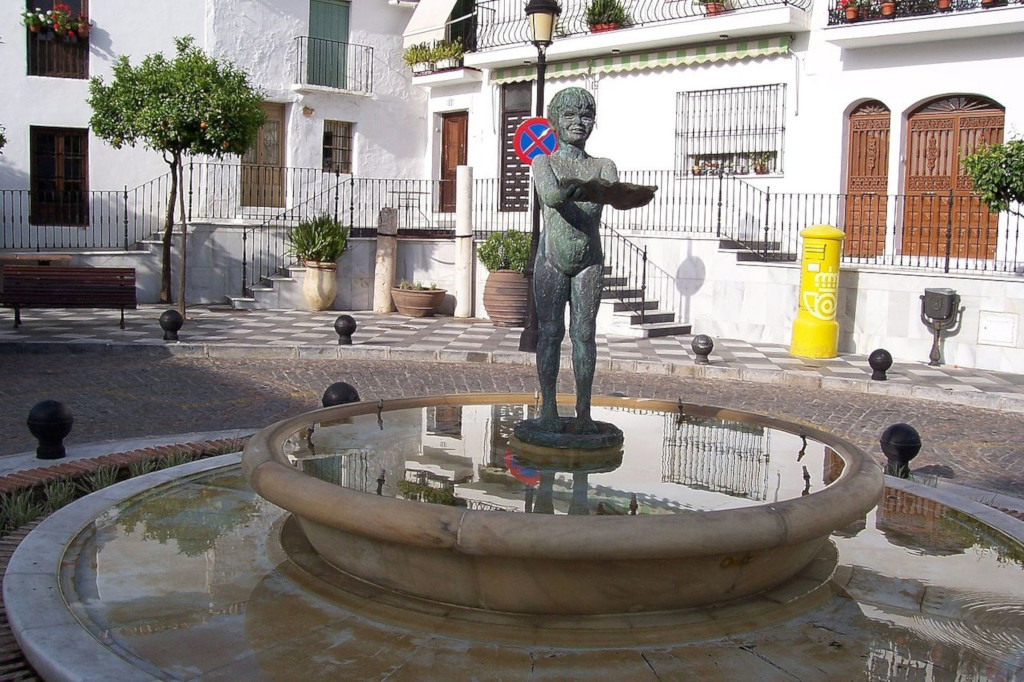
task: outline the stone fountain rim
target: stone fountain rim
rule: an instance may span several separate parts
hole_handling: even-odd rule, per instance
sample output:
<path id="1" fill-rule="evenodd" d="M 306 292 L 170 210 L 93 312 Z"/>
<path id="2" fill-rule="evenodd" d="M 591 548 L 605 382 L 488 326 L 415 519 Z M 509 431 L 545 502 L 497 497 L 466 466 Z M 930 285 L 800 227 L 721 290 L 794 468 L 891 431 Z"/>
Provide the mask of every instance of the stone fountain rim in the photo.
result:
<path id="1" fill-rule="evenodd" d="M 804 435 L 833 449 L 847 463 L 841 476 L 827 488 L 799 498 L 745 508 L 711 511 L 685 511 L 672 515 L 587 517 L 534 515 L 497 511 L 476 511 L 372 495 L 333 485 L 303 473 L 290 464 L 282 448 L 288 437 L 309 425 L 361 415 L 432 406 L 534 402 L 535 395 L 482 393 L 429 396 L 357 403 L 320 409 L 276 422 L 254 434 L 244 449 L 242 464 L 245 476 L 260 496 L 307 520 L 378 541 L 471 555 L 574 560 L 656 559 L 753 551 L 785 546 L 827 536 L 876 507 L 884 485 L 881 467 L 870 460 L 860 448 L 828 432 L 761 414 L 711 406 L 681 403 L 684 414 L 742 421 Z M 681 404 L 670 400 L 594 396 L 593 405 L 670 412 L 678 410 Z M 559 401 L 573 402 L 575 396 L 561 395 Z"/>

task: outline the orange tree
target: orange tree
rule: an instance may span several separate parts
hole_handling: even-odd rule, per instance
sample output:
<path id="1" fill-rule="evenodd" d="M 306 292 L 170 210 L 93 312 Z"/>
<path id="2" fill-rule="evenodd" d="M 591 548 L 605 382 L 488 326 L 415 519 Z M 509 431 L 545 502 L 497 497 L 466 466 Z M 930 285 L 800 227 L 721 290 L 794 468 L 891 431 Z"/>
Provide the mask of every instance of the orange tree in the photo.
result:
<path id="1" fill-rule="evenodd" d="M 181 229 L 181 269 L 178 296 L 179 311 L 183 314 L 185 305 L 186 221 L 184 202 L 183 161 L 185 155 L 206 155 L 217 159 L 232 154 L 243 155 L 254 142 L 265 117 L 261 108 L 262 92 L 250 85 L 247 74 L 229 62 L 211 58 L 193 44 L 192 36 L 175 38 L 176 56 L 170 60 L 161 54 L 148 55 L 135 67 L 123 55 L 115 62 L 110 85 L 97 76 L 90 80 L 88 102 L 93 112 L 89 123 L 93 132 L 116 149 L 139 144 L 161 153 L 171 172 L 171 187 L 166 210 L 162 246 L 160 303 L 171 303 L 171 245 L 174 226 L 174 207 L 177 199 Z"/>

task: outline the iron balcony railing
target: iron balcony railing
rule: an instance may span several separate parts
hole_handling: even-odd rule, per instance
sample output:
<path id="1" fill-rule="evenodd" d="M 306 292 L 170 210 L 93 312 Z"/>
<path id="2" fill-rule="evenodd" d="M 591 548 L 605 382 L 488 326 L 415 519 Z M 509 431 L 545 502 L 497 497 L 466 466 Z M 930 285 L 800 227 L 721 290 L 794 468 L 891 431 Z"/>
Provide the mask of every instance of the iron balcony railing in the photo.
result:
<path id="1" fill-rule="evenodd" d="M 373 92 L 373 47 L 337 41 L 303 36 L 296 37 L 297 53 L 294 78 L 296 83 L 368 94 Z"/>
<path id="2" fill-rule="evenodd" d="M 477 17 L 476 50 L 484 50 L 528 43 L 527 24 L 523 11 L 523 0 L 477 0 Z M 629 20 L 627 26 L 641 26 L 684 19 L 705 17 L 708 13 L 707 6 L 694 0 L 622 0 Z M 556 38 L 580 35 L 592 32 L 586 21 L 587 0 L 564 0 L 561 4 L 562 10 L 556 26 Z M 780 6 L 793 6 L 806 11 L 810 11 L 812 0 L 725 0 L 725 12 Z"/>
<path id="3" fill-rule="evenodd" d="M 883 0 L 862 0 L 854 6 L 858 9 L 848 17 L 845 6 L 840 0 L 830 6 L 828 24 L 835 25 L 913 17 L 975 11 L 1008 5 L 1008 0 L 993 0 L 989 2 L 982 0 L 899 0 L 890 7 L 883 7 Z"/>

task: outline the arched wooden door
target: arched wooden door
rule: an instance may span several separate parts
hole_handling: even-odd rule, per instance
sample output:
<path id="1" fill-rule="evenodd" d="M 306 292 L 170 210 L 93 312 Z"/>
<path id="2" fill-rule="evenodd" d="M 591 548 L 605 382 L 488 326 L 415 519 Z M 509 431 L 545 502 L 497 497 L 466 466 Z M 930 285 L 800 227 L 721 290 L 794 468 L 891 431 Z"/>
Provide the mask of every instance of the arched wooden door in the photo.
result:
<path id="1" fill-rule="evenodd" d="M 873 100 L 862 104 L 849 115 L 848 164 L 846 197 L 844 255 L 854 257 L 871 257 L 884 252 L 886 232 L 889 151 L 891 111 L 881 102 Z"/>
<path id="2" fill-rule="evenodd" d="M 963 167 L 962 158 L 973 153 L 982 145 L 1002 143 L 1004 118 L 1003 108 L 989 99 L 971 96 L 954 96 L 930 101 L 911 114 L 907 124 L 906 199 L 902 240 L 902 253 L 914 256 L 949 256 L 953 258 L 989 259 L 995 256 L 997 219 L 972 191 L 972 182 Z"/>

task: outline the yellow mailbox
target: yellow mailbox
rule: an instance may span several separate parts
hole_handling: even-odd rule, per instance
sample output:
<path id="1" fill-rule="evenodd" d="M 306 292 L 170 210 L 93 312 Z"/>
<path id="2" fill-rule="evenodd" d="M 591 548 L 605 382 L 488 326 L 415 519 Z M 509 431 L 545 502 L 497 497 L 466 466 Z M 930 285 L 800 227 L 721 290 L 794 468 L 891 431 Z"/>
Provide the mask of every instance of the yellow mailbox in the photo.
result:
<path id="1" fill-rule="evenodd" d="M 844 234 L 840 229 L 826 225 L 814 225 L 802 231 L 803 243 L 798 313 L 793 325 L 790 353 L 794 356 L 821 359 L 836 357 L 838 345 L 838 324 L 835 320 L 838 299 L 839 265 Z"/>

